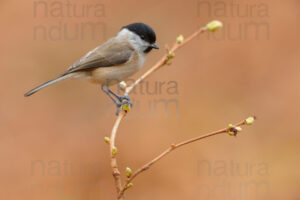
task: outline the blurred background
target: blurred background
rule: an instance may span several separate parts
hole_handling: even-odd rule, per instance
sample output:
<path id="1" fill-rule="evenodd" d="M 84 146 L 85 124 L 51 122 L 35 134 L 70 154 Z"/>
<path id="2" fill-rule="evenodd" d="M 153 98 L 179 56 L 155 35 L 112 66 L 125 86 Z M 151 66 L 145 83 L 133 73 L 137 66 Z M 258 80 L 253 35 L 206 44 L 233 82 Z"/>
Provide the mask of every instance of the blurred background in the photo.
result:
<path id="1" fill-rule="evenodd" d="M 134 180 L 134 187 L 126 192 L 126 198 L 134 200 L 197 199 L 288 199 L 295 200 L 300 198 L 300 165 L 299 106 L 300 97 L 299 60 L 300 2 L 296 0 L 282 1 L 255 0 L 251 1 L 209 0 L 172 1 L 102 0 L 95 1 L 63 0 L 42 0 L 28 1 L 2 0 L 0 4 L 1 40 L 0 89 L 1 93 L 0 116 L 0 178 L 0 198 L 8 200 L 22 199 L 27 200 L 72 200 L 117 199 L 111 173 L 109 146 L 102 141 L 105 136 L 109 136 L 115 119 L 115 108 L 97 84 L 93 85 L 84 80 L 70 80 L 53 85 L 28 98 L 24 98 L 23 94 L 39 84 L 55 77 L 86 53 L 117 33 L 122 26 L 134 22 L 148 23 L 156 32 L 160 50 L 151 52 L 143 69 L 131 78 L 136 78 L 158 61 L 165 54 L 164 45 L 172 45 L 178 35 L 187 36 L 216 18 L 224 23 L 223 29 L 213 34 L 202 34 L 178 52 L 171 66 L 165 67 L 153 74 L 132 93 L 134 107 L 120 126 L 116 143 L 118 148 L 118 161 L 121 172 L 128 166 L 135 170 L 167 148 L 170 144 L 226 127 L 230 123 L 235 123 L 255 114 L 258 119 L 253 126 L 247 127 L 236 137 L 221 135 L 194 143 L 172 153 Z"/>

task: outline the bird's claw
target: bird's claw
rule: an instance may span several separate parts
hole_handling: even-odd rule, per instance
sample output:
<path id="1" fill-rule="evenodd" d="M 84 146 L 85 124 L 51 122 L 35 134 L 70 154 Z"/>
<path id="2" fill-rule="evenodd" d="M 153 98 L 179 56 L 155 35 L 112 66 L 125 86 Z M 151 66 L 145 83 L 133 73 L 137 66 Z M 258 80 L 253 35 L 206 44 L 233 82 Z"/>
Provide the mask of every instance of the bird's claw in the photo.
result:
<path id="1" fill-rule="evenodd" d="M 133 105 L 131 101 L 130 102 L 130 97 L 127 95 L 123 95 L 125 96 L 120 96 L 119 95 L 118 100 L 121 101 L 116 103 L 117 109 L 116 114 L 118 117 L 120 110 L 121 106 L 123 110 L 123 111 L 128 112 L 129 110 L 132 106 Z M 127 105 L 126 107 L 122 107 L 126 105 Z"/>

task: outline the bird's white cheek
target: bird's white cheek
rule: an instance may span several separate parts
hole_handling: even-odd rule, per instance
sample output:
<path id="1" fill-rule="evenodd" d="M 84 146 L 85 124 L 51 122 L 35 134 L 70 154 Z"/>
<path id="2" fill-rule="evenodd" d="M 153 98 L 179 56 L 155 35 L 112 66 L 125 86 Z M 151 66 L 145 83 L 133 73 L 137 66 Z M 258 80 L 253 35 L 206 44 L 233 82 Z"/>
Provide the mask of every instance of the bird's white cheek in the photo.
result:
<path id="1" fill-rule="evenodd" d="M 140 69 L 144 64 L 146 59 L 146 55 L 145 54 L 141 54 L 143 55 L 140 55 L 139 65 L 138 68 Z"/>

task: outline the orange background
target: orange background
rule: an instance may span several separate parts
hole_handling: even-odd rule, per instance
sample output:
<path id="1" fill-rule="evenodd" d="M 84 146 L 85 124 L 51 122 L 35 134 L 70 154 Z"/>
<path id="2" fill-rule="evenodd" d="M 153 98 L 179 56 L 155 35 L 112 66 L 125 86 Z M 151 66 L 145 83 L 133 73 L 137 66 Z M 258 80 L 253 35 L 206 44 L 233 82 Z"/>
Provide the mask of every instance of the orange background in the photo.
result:
<path id="1" fill-rule="evenodd" d="M 1 103 L 0 108 L 0 199 L 12 200 L 21 199 L 64 199 L 115 199 L 114 183 L 111 174 L 108 145 L 103 142 L 103 137 L 109 135 L 115 119 L 114 109 L 107 110 L 108 98 L 97 86 L 82 80 L 69 80 L 43 90 L 31 97 L 24 99 L 23 94 L 38 84 L 55 77 L 87 52 L 118 32 L 121 26 L 138 21 L 147 23 L 155 29 L 160 50 L 151 52 L 143 69 L 132 78 L 137 77 L 151 67 L 165 53 L 164 44 L 171 45 L 179 34 L 188 35 L 201 26 L 214 19 L 222 20 L 225 28 L 214 35 L 203 34 L 176 53 L 172 65 L 154 73 L 147 81 L 151 90 L 155 90 L 155 84 L 165 82 L 161 93 L 150 94 L 138 92 L 132 95 L 135 105 L 120 127 L 117 140 L 119 167 L 124 176 L 124 169 L 128 166 L 135 170 L 161 152 L 171 144 L 221 128 L 255 114 L 259 119 L 253 126 L 245 128 L 237 138 L 221 135 L 192 144 L 174 152 L 135 179 L 133 188 L 126 192 L 127 199 L 163 199 L 284 199 L 299 199 L 300 168 L 299 153 L 299 103 L 300 99 L 299 38 L 300 25 L 299 16 L 300 2 L 295 0 L 283 1 L 239 1 L 233 5 L 229 1 L 208 1 L 207 5 L 199 4 L 200 0 L 182 1 L 137 1 L 133 0 L 123 1 L 69 1 L 79 9 L 84 5 L 103 4 L 104 15 L 96 17 L 92 15 L 83 17 L 69 16 L 54 17 L 50 13 L 46 18 L 41 8 L 34 17 L 34 1 L 1 0 L 0 5 L 1 39 L 0 52 L 1 57 L 0 78 Z M 41 25 L 47 30 L 61 23 L 70 28 L 66 31 L 74 32 L 73 27 L 86 22 L 100 22 L 106 26 L 98 40 L 89 38 L 69 40 L 62 38 L 57 40 L 34 38 L 34 27 Z M 169 100 L 174 98 L 178 103 L 178 117 L 174 105 L 170 104 L 167 117 L 162 106 L 157 107 L 157 115 L 148 105 L 159 99 Z M 178 94 L 168 94 L 166 85 L 170 80 L 178 83 Z M 269 29 L 259 29 L 257 39 L 255 28 L 244 29 L 250 24 L 262 24 Z M 49 11 L 53 2 L 62 3 L 65 10 L 67 0 L 47 2 Z M 238 10 L 241 16 L 235 15 Z M 79 173 L 85 169 L 87 173 Z"/>

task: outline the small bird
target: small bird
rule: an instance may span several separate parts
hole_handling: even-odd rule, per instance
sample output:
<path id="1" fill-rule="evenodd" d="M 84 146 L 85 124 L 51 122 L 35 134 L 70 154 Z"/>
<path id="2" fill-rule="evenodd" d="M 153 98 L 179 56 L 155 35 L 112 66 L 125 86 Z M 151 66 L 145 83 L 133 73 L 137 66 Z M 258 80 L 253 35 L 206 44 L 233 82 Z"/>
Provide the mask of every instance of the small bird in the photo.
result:
<path id="1" fill-rule="evenodd" d="M 68 78 L 88 78 L 91 82 L 100 84 L 103 91 L 113 100 L 117 107 L 117 111 L 116 114 L 118 115 L 120 107 L 125 103 L 132 105 L 129 96 L 121 96 L 112 91 L 109 86 L 120 82 L 132 75 L 139 70 L 140 70 L 144 63 L 147 55 L 152 49 L 160 49 L 156 43 L 156 35 L 153 29 L 149 26 L 143 23 L 132 23 L 121 28 L 118 34 L 105 42 L 101 45 L 89 52 L 67 69 L 67 71 L 54 79 L 44 83 L 28 92 L 23 96 L 28 97 L 41 89 Z"/>

